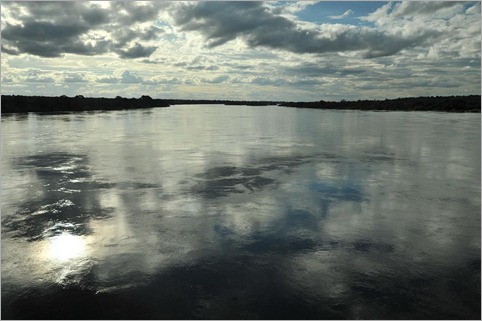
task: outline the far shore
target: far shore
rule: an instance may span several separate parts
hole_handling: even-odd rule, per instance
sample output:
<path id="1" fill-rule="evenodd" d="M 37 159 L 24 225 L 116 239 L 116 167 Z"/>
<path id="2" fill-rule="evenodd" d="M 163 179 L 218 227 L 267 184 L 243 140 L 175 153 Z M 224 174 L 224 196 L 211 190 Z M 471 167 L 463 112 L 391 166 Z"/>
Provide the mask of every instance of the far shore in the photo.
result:
<path id="1" fill-rule="evenodd" d="M 193 104 L 212 104 L 235 105 L 262 106 L 275 105 L 285 107 L 308 108 L 314 109 L 337 110 L 393 111 L 428 111 L 451 112 L 464 112 L 481 113 L 481 95 L 455 96 L 418 97 L 378 100 L 367 100 L 347 101 L 343 100 L 338 102 L 330 101 L 302 102 L 262 101 L 203 100 L 175 99 L 154 99 L 148 96 L 142 96 L 138 98 L 124 98 L 119 96 L 115 98 L 100 98 L 84 97 L 80 95 L 73 97 L 62 96 L 58 97 L 36 96 L 1 95 L 1 114 L 37 112 L 59 112 L 109 110 L 140 109 L 144 108 L 167 107 L 172 105 Z"/>

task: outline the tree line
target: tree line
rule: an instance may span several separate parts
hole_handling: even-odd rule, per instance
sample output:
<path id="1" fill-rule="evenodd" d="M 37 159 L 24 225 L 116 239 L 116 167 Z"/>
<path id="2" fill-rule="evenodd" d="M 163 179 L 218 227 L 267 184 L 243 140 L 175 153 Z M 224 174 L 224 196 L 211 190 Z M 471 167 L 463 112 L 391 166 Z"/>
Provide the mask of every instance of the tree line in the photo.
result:
<path id="1" fill-rule="evenodd" d="M 81 95 L 73 97 L 61 96 L 59 97 L 33 96 L 1 95 L 1 113 L 49 112 L 74 111 L 112 110 L 117 110 L 139 108 L 168 107 L 169 105 L 164 100 L 154 99 L 148 96 L 143 96 L 139 98 L 123 98 L 119 96 L 115 98 L 86 98 Z"/>
<path id="2" fill-rule="evenodd" d="M 380 100 L 366 100 L 331 102 L 321 100 L 316 102 L 295 102 L 283 103 L 280 105 L 288 107 L 309 108 L 329 109 L 354 110 L 389 111 L 430 111 L 453 112 L 473 112 L 480 113 L 481 109 L 481 95 L 470 95 L 468 96 L 446 96 L 424 97 L 403 98 Z"/>
<path id="3" fill-rule="evenodd" d="M 431 111 L 454 112 L 473 112 L 480 113 L 481 107 L 481 95 L 421 97 L 378 100 L 365 100 L 349 101 L 343 100 L 338 102 L 330 101 L 302 102 L 260 101 L 209 100 L 181 99 L 154 99 L 149 96 L 144 95 L 139 98 L 124 98 L 120 96 L 113 98 L 87 98 L 81 95 L 73 97 L 62 96 L 58 97 L 35 96 L 1 95 L 1 113 L 52 112 L 77 111 L 113 110 L 167 107 L 171 105 L 192 104 L 209 104 L 242 105 L 260 106 L 275 105 L 290 107 L 324 109 L 351 110 L 406 111 Z"/>

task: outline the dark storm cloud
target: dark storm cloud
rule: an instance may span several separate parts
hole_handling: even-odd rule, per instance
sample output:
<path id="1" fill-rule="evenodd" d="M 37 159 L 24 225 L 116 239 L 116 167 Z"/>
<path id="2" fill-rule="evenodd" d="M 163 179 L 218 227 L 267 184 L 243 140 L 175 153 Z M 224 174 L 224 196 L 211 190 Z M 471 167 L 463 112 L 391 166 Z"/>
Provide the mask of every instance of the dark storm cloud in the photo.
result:
<path id="1" fill-rule="evenodd" d="M 114 45 L 119 48 L 126 46 L 130 42 L 137 39 L 148 41 L 149 40 L 153 40 L 157 38 L 159 34 L 163 32 L 163 30 L 159 28 L 153 26 L 153 27 L 146 29 L 132 29 L 124 28 L 118 29 L 112 32 L 112 35 L 115 40 Z"/>
<path id="2" fill-rule="evenodd" d="M 47 22 L 39 22 L 31 21 L 20 25 L 14 26 L 7 23 L 2 33 L 2 41 L 6 41 L 9 47 L 17 47 L 13 50 L 17 53 L 23 52 L 44 57 L 58 57 L 64 52 L 80 52 L 82 53 L 90 51 L 88 49 L 96 51 L 94 47 L 90 46 L 90 48 L 79 40 L 75 39 L 88 30 L 86 26 L 79 24 L 64 25 Z M 37 41 L 32 41 L 32 39 L 40 39 Z"/>
<path id="3" fill-rule="evenodd" d="M 124 29 L 119 29 L 112 32 L 112 35 L 115 40 L 116 45 L 121 46 L 122 46 L 135 39 L 137 36 L 136 32 L 134 30 L 126 28 L 122 28 Z"/>
<path id="4" fill-rule="evenodd" d="M 321 54 L 326 52 L 365 51 L 364 57 L 369 58 L 392 55 L 404 49 L 413 47 L 421 44 L 427 40 L 438 35 L 434 30 L 410 37 L 392 35 L 367 27 L 361 28 L 346 26 L 340 30 L 323 30 L 326 26 L 321 25 L 321 30 L 312 30 L 302 29 L 293 22 L 284 17 L 273 14 L 262 2 L 200 2 L 180 6 L 173 13 L 175 24 L 179 26 L 182 31 L 198 31 L 206 38 L 208 47 L 215 47 L 240 37 L 250 47 L 265 47 L 299 53 Z"/>
<path id="5" fill-rule="evenodd" d="M 47 39 L 51 41 L 66 41 L 73 37 L 79 36 L 90 29 L 85 25 L 77 24 L 64 25 L 47 22 L 39 22 L 31 21 L 25 23 L 22 25 L 14 26 L 7 23 L 5 28 L 2 33 L 2 37 L 8 40 L 17 41 L 27 41 L 33 38 L 42 39 Z"/>
<path id="6" fill-rule="evenodd" d="M 39 56 L 48 58 L 57 57 L 61 57 L 65 53 L 70 53 L 84 55 L 92 55 L 104 53 L 107 51 L 106 42 L 100 42 L 95 44 L 95 45 L 82 42 L 78 40 L 73 40 L 75 41 L 59 44 L 54 48 L 56 42 L 50 42 L 34 43 L 26 41 L 18 43 L 18 48 L 21 52 L 28 53 Z"/>
<path id="7" fill-rule="evenodd" d="M 140 33 L 139 38 L 142 40 L 155 40 L 158 36 L 159 34 L 164 32 L 164 30 L 160 28 L 153 26 L 146 30 L 140 30 Z"/>
<path id="8" fill-rule="evenodd" d="M 106 23 L 109 21 L 109 13 L 104 10 L 98 8 L 94 8 L 90 10 L 85 12 L 81 15 L 84 21 L 88 23 L 88 24 L 92 26 L 99 25 Z"/>
<path id="9" fill-rule="evenodd" d="M 10 47 L 4 46 L 2 43 L 1 48 L 1 52 L 4 53 L 12 55 L 17 55 L 21 53 L 16 49 Z"/>
<path id="10" fill-rule="evenodd" d="M 139 42 L 155 39 L 162 29 L 153 26 L 146 29 L 134 28 L 136 23 L 147 21 L 157 15 L 161 6 L 155 3 L 148 2 L 142 5 L 135 2 L 131 3 L 111 2 L 111 8 L 102 8 L 91 3 L 75 1 L 71 2 L 18 2 L 2 4 L 2 9 L 8 9 L 11 17 L 22 22 L 15 24 L 7 21 L 2 30 L 2 52 L 15 55 L 25 53 L 45 57 L 59 57 L 66 53 L 70 53 L 82 55 L 94 55 L 115 52 L 122 58 L 130 59 L 149 56 L 155 51 L 155 47 L 145 45 Z M 107 32 L 108 36 L 95 36 L 91 33 L 97 31 Z M 124 9 L 121 13 L 113 15 L 115 7 Z"/>
<path id="11" fill-rule="evenodd" d="M 292 22 L 284 18 L 270 14 L 262 4 L 258 2 L 246 1 L 248 2 L 205 2 L 186 5 L 179 8 L 173 14 L 176 24 L 180 26 L 183 31 L 199 31 L 209 40 L 208 45 L 211 47 L 221 45 L 240 36 L 247 35 L 255 32 L 259 33 L 277 28 L 287 30 L 296 27 Z"/>
<path id="12" fill-rule="evenodd" d="M 144 2 L 140 4 L 133 1 L 117 2 L 119 1 L 110 1 L 111 10 L 117 14 L 117 18 L 119 19 L 121 24 L 127 24 L 129 25 L 140 22 L 144 22 L 153 20 L 156 18 L 160 8 L 167 6 L 169 5 L 164 3 L 150 2 Z"/>
<path id="13" fill-rule="evenodd" d="M 144 46 L 139 43 L 136 43 L 133 47 L 126 49 L 121 49 L 116 51 L 116 52 L 121 58 L 125 59 L 142 58 L 149 57 L 157 48 L 158 47 L 150 46 Z"/>
<path id="14" fill-rule="evenodd" d="M 71 2 L 57 1 L 34 1 L 30 2 L 4 2 L 1 6 L 10 9 L 15 18 L 23 21 L 46 20 L 56 21 L 57 23 L 62 24 L 74 21 L 80 21 L 83 14 L 86 14 L 89 10 L 89 8 L 80 2 L 75 1 Z"/>

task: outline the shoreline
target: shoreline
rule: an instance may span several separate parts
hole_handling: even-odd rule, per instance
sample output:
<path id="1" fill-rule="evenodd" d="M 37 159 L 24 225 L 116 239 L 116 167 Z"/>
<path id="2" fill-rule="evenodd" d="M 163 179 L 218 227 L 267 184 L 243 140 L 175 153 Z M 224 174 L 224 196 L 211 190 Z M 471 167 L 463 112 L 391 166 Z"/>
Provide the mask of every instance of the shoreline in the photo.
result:
<path id="1" fill-rule="evenodd" d="M 288 103 L 281 105 L 286 107 L 307 108 L 330 110 L 352 110 L 375 111 L 418 111 L 453 112 L 463 113 L 467 112 L 474 113 L 481 113 L 481 95 L 469 95 L 467 96 L 448 96 L 426 97 L 415 97 L 381 100 L 366 100 L 350 101 L 330 102 L 325 101 L 311 102 L 300 102 Z"/>
<path id="2" fill-rule="evenodd" d="M 34 112 L 38 113 L 61 112 L 92 111 L 126 110 L 133 109 L 140 109 L 160 107 L 168 107 L 172 105 L 195 104 L 212 104 L 233 105 L 264 106 L 275 105 L 283 107 L 306 108 L 328 110 L 351 110 L 374 111 L 430 111 L 466 113 L 481 113 L 481 95 L 454 96 L 418 97 L 378 100 L 369 100 L 347 101 L 343 100 L 339 102 L 328 101 L 304 102 L 256 101 L 207 100 L 169 99 L 154 99 L 148 96 L 142 96 L 138 98 L 124 98 L 119 96 L 115 98 L 87 98 L 80 95 L 73 97 L 62 96 L 58 97 L 36 96 L 1 95 L 1 114 L 12 114 Z"/>

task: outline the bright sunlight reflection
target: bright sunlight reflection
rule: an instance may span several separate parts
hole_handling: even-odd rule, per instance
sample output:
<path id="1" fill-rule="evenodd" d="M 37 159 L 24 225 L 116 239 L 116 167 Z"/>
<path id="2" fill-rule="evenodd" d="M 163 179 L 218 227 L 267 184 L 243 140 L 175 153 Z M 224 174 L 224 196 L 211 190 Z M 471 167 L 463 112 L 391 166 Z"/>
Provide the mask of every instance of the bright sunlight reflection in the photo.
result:
<path id="1" fill-rule="evenodd" d="M 50 239 L 50 243 L 48 249 L 48 257 L 55 260 L 62 261 L 62 262 L 77 258 L 84 256 L 85 252 L 85 241 L 82 237 L 73 235 L 66 233 L 60 235 Z"/>

